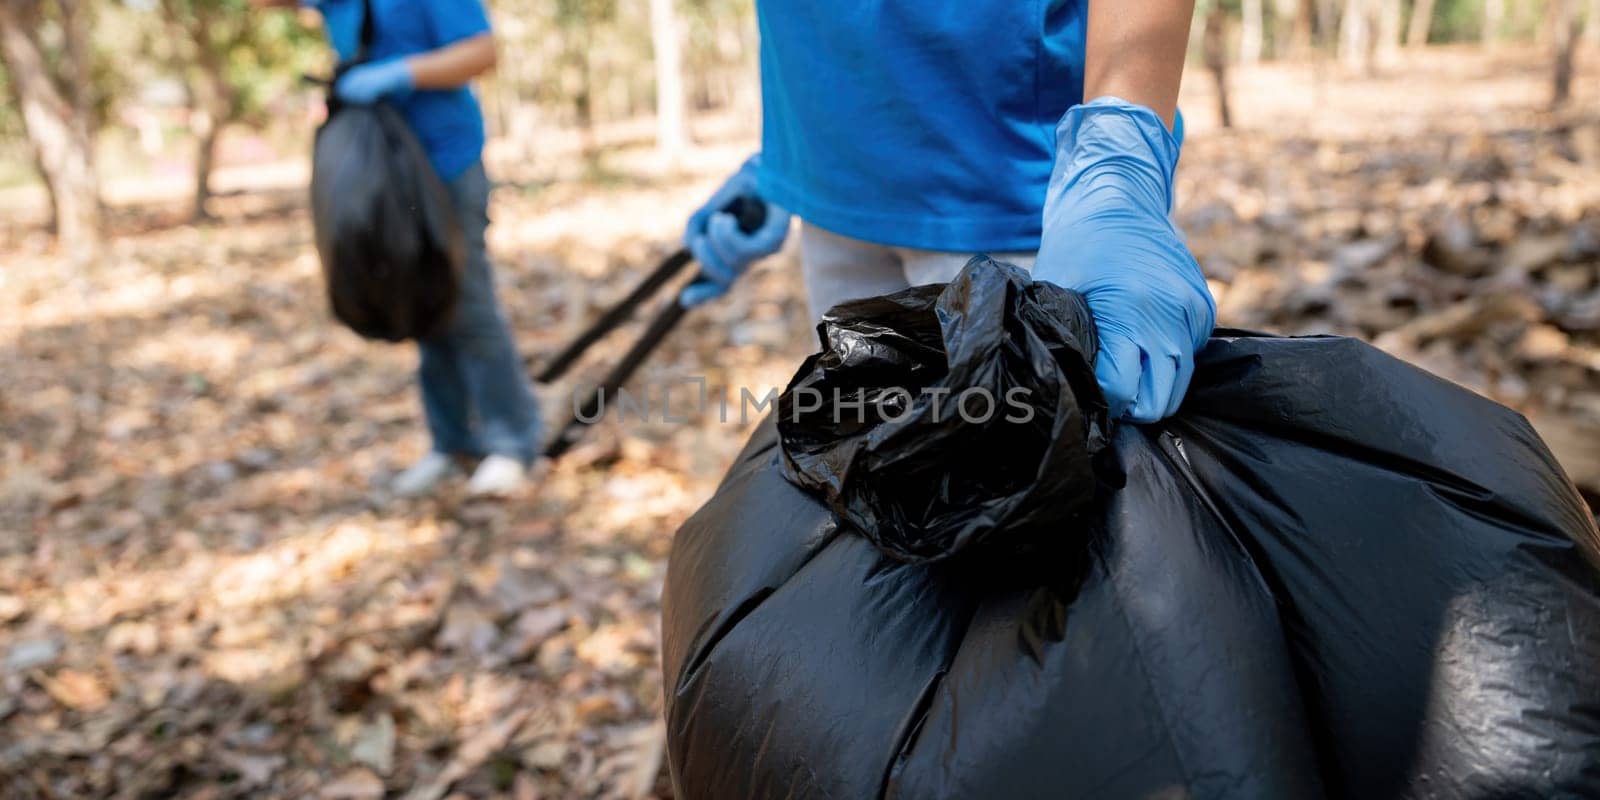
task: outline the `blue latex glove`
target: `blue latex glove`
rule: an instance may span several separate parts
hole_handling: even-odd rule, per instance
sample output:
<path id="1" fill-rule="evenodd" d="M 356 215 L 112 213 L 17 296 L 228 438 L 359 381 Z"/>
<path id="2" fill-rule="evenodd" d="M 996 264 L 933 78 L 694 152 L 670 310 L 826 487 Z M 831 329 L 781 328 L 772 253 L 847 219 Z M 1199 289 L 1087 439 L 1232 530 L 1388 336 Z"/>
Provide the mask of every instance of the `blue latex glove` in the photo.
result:
<path id="1" fill-rule="evenodd" d="M 738 277 L 753 263 L 780 250 L 789 231 L 791 215 L 779 206 L 767 201 L 764 223 L 752 233 L 746 233 L 740 229 L 735 215 L 721 210 L 739 196 L 757 197 L 757 174 L 760 162 L 758 154 L 753 156 L 717 190 L 705 204 L 691 216 L 686 227 L 684 242 L 699 264 L 703 277 L 686 286 L 680 296 L 680 302 L 687 307 L 693 307 L 725 294 Z"/>
<path id="2" fill-rule="evenodd" d="M 1193 374 L 1195 352 L 1205 344 L 1215 324 L 1215 304 L 1199 267 L 1170 218 L 1179 142 L 1152 110 L 1114 98 L 1103 98 L 1070 109 L 1057 127 L 1057 156 L 1045 204 L 1041 245 L 1033 277 L 1084 293 L 1097 326 L 1100 347 L 1095 371 L 1114 419 L 1125 417 L 1136 422 L 1154 422 L 1177 411 Z"/>
<path id="3" fill-rule="evenodd" d="M 341 101 L 361 105 L 370 104 L 387 97 L 401 96 L 410 92 L 414 86 L 414 78 L 404 58 L 366 63 L 351 68 L 338 79 L 334 89 L 335 94 Z"/>

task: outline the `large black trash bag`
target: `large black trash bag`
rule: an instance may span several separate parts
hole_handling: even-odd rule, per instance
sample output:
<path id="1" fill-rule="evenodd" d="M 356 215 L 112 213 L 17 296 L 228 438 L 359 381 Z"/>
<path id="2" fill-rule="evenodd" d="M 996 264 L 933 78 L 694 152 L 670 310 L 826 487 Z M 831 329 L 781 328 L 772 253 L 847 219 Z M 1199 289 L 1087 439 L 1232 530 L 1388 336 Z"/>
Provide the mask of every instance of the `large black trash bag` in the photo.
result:
<path id="1" fill-rule="evenodd" d="M 330 116 L 316 133 L 311 186 L 311 203 L 315 236 L 333 313 L 342 323 L 364 337 L 392 341 L 428 337 L 447 326 L 457 304 L 464 251 L 462 232 L 449 194 L 405 120 L 389 104 L 353 105 L 330 102 Z"/>
<path id="2" fill-rule="evenodd" d="M 1331 782 L 1346 797 L 1503 798 L 1600 797 L 1600 536 L 1582 499 L 1524 417 L 1510 410 L 1348 338 L 1215 338 L 1202 356 L 1183 411 L 1165 429 L 1181 439 L 1199 493 L 1246 544 L 1277 601 Z"/>
<path id="3" fill-rule="evenodd" d="M 1172 444 L 1133 428 L 1120 431 L 1115 450 L 1128 484 L 1111 498 L 1105 520 L 1071 543 L 1087 550 L 1087 568 L 1053 576 L 1051 568 L 1075 559 L 1039 559 L 1035 569 L 993 569 L 993 560 L 952 558 L 929 565 L 909 564 L 883 554 L 782 476 L 775 425 L 764 423 L 713 499 L 679 530 L 669 563 L 663 611 L 669 761 L 677 798 L 1117 798 L 1128 797 L 1315 798 L 1323 795 L 1315 753 L 1271 597 L 1243 552 L 1167 466 Z"/>
<path id="4" fill-rule="evenodd" d="M 1043 529 L 1060 524 L 1093 501 L 1097 486 L 1091 462 L 1107 443 L 1107 411 L 1091 370 L 1097 345 L 1089 312 L 1081 295 L 1047 283 L 1034 284 L 1020 268 L 986 260 L 984 271 L 967 270 L 950 285 L 917 287 L 888 296 L 841 304 L 826 315 L 818 328 L 823 351 L 809 358 L 778 404 L 779 431 L 784 441 L 786 475 L 796 484 L 820 493 L 831 509 L 890 555 L 911 562 L 935 561 L 997 537 L 1013 548 L 1032 543 Z"/>
<path id="5" fill-rule="evenodd" d="M 930 563 L 908 563 L 879 549 L 816 497 L 788 482 L 777 424 L 763 423 L 712 499 L 677 533 L 662 601 L 669 765 L 678 798 L 1113 798 L 1421 798 L 1600 797 L 1600 535 L 1571 485 L 1522 417 L 1355 341 L 1330 337 L 1284 339 L 1229 332 L 1199 354 L 1195 381 L 1179 417 L 1157 426 L 1120 426 L 1104 453 L 1123 485 L 1039 540 L 1030 558 L 1019 561 L 976 548 Z M 962 279 L 1007 282 L 1007 274 L 979 262 Z M 966 458 L 1005 459 L 1011 452 L 974 450 Z"/>

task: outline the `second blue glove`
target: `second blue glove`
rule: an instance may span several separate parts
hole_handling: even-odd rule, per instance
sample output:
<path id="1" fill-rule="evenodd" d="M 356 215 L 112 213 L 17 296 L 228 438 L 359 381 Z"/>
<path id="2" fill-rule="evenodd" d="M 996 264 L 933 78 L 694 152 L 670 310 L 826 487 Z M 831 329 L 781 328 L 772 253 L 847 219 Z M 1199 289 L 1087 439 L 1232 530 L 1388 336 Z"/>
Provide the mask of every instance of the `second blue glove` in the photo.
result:
<path id="1" fill-rule="evenodd" d="M 361 105 L 370 104 L 384 98 L 402 95 L 412 90 L 415 81 L 404 58 L 360 64 L 350 69 L 341 76 L 335 85 L 334 92 L 339 99 L 349 103 Z"/>
<path id="2" fill-rule="evenodd" d="M 760 226 L 750 233 L 740 229 L 736 215 L 724 210 L 738 197 L 757 198 L 757 173 L 759 169 L 759 154 L 750 158 L 689 219 L 683 241 L 698 262 L 704 277 L 686 286 L 680 296 L 680 302 L 687 307 L 693 307 L 725 294 L 730 286 L 755 262 L 781 250 L 790 226 L 791 214 L 771 202 L 765 202 L 765 216 Z"/>

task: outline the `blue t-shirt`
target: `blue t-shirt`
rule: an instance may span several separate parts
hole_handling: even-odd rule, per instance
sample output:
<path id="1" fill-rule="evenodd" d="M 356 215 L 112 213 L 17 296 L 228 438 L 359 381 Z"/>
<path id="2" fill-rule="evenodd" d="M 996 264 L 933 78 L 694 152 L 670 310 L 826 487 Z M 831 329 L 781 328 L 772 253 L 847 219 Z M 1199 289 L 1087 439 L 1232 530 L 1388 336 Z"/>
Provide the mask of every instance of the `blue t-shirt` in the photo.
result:
<path id="1" fill-rule="evenodd" d="M 429 51 L 491 31 L 490 24 L 481 0 L 369 0 L 374 14 L 374 35 L 369 60 L 380 61 Z M 451 181 L 480 159 L 486 136 L 482 112 L 469 86 L 445 90 L 418 90 L 392 101 L 413 129 L 439 175 L 446 181 Z M 359 51 L 363 12 L 363 0 L 321 0 L 315 4 L 323 15 L 329 39 L 341 60 L 353 59 Z"/>
<path id="2" fill-rule="evenodd" d="M 839 234 L 883 244 L 946 251 L 989 252 L 1034 250 L 1039 247 L 1042 209 L 1054 156 L 1056 124 L 1069 107 L 1081 101 L 1088 0 L 973 2 L 969 0 L 758 0 L 764 113 L 761 188 L 762 194 L 812 223 Z"/>

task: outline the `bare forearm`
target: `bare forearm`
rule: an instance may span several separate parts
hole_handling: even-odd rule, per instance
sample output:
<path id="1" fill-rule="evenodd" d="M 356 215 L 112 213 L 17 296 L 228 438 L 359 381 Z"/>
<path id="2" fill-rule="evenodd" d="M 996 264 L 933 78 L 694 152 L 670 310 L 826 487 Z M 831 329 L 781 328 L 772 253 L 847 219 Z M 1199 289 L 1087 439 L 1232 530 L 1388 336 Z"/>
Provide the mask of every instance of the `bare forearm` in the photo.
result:
<path id="1" fill-rule="evenodd" d="M 1114 96 L 1153 109 L 1170 128 L 1174 120 L 1190 26 L 1195 0 L 1090 0 L 1088 21 L 1084 97 L 1086 101 L 1106 96 Z"/>
<path id="2" fill-rule="evenodd" d="M 494 37 L 490 32 L 462 40 L 438 49 L 409 57 L 406 63 L 411 73 L 415 87 L 421 89 L 447 89 L 459 87 L 493 68 L 497 58 Z"/>

